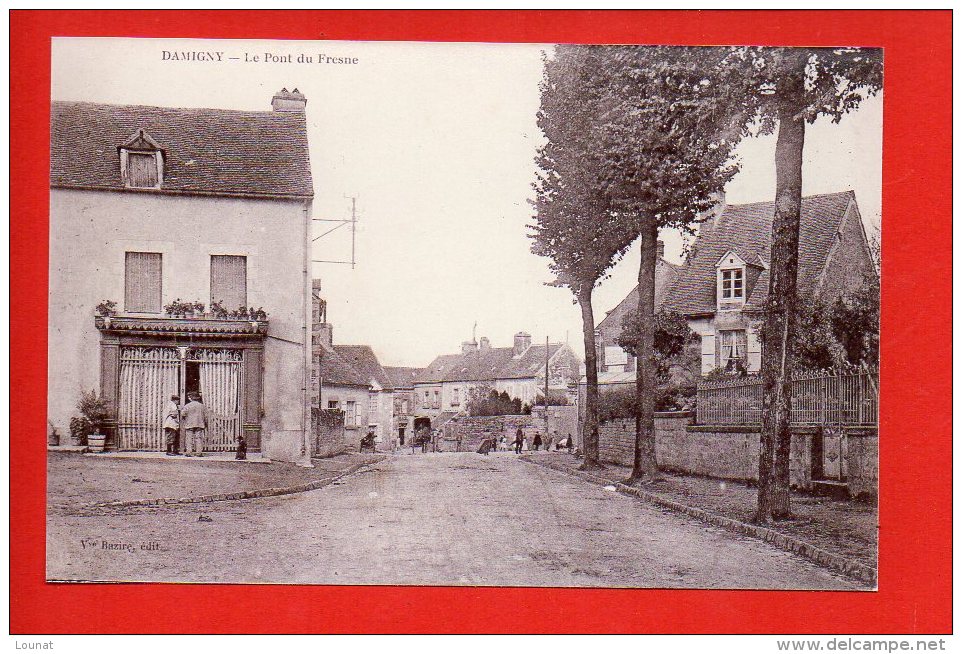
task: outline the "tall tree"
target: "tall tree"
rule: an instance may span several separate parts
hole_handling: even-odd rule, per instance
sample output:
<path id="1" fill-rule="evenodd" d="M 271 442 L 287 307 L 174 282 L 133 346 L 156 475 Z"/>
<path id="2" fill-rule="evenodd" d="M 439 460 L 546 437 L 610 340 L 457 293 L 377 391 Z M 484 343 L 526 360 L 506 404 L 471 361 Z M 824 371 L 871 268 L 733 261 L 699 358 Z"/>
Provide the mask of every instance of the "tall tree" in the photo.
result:
<path id="1" fill-rule="evenodd" d="M 776 182 L 768 303 L 762 338 L 763 411 L 759 465 L 757 522 L 766 523 L 791 516 L 789 480 L 791 376 L 798 317 L 797 281 L 803 154 L 806 124 L 824 115 L 837 123 L 867 96 L 879 92 L 882 84 L 882 50 L 850 48 L 761 48 L 739 49 L 725 63 L 742 72 L 748 91 L 744 98 L 746 107 L 757 111 L 763 128 L 770 130 L 777 124 L 775 160 Z"/>
<path id="2" fill-rule="evenodd" d="M 734 68 L 721 65 L 732 52 L 725 48 L 672 47 L 668 46 L 636 47 L 620 46 L 605 49 L 606 92 L 600 104 L 606 108 L 600 119 L 601 174 L 610 206 L 625 224 L 632 225 L 641 242 L 638 278 L 636 404 L 634 461 L 629 483 L 657 477 L 654 443 L 654 406 L 658 383 L 654 344 L 655 324 L 655 279 L 657 263 L 657 239 L 660 227 L 678 227 L 690 229 L 738 170 L 731 153 L 746 131 L 747 103 L 733 102 L 733 92 L 744 87 L 740 76 Z"/>
<path id="3" fill-rule="evenodd" d="M 557 279 L 551 284 L 569 288 L 581 309 L 587 382 L 584 420 L 582 426 L 584 445 L 584 468 L 600 467 L 599 455 L 597 354 L 592 299 L 593 292 L 610 268 L 624 253 L 634 238 L 633 233 L 610 210 L 597 175 L 598 161 L 597 151 L 592 147 L 592 133 L 598 114 L 598 101 L 602 97 L 598 83 L 603 61 L 600 49 L 580 46 L 558 46 L 545 63 L 538 123 L 546 139 L 537 156 L 538 176 L 534 186 L 535 224 L 531 225 L 532 252 L 550 259 L 550 269 Z"/>

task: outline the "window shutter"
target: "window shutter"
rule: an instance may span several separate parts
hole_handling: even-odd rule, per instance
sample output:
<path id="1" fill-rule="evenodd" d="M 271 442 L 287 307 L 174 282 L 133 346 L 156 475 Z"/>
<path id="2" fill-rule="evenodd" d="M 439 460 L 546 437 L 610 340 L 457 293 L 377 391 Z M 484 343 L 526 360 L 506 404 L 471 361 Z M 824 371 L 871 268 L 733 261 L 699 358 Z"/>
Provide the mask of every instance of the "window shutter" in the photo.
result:
<path id="1" fill-rule="evenodd" d="M 141 188 L 152 188 L 157 186 L 158 180 L 157 160 L 154 153 L 144 153 L 128 152 L 127 157 L 127 167 L 128 185 L 132 187 Z"/>
<path id="2" fill-rule="evenodd" d="M 240 307 L 247 307 L 247 279 L 246 256 L 220 255 L 212 255 L 211 260 L 211 303 L 220 302 L 225 310 L 232 311 Z"/>
<path id="3" fill-rule="evenodd" d="M 161 253 L 137 252 L 127 252 L 125 263 L 125 310 L 131 312 L 160 313 L 162 301 L 162 257 Z"/>

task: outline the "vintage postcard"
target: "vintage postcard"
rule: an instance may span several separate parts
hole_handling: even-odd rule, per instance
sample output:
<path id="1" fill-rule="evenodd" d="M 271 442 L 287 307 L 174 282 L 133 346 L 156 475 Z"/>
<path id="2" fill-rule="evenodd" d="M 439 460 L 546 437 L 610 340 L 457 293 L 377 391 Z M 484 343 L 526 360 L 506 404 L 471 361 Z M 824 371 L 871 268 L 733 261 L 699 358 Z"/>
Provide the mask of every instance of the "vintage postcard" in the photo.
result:
<path id="1" fill-rule="evenodd" d="M 726 47 L 109 38 L 53 38 L 51 52 L 46 577 L 49 582 L 134 582 L 872 591 L 877 584 L 880 249 L 882 181 L 883 52 L 869 48 Z"/>

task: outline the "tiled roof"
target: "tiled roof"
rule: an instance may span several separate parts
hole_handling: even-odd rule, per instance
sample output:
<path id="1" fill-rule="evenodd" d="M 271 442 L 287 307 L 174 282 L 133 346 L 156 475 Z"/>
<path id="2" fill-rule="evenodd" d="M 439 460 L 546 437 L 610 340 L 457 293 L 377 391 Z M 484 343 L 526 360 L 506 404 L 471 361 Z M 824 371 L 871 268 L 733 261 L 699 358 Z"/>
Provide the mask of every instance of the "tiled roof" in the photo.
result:
<path id="1" fill-rule="evenodd" d="M 415 378 L 421 373 L 422 369 L 413 367 L 395 367 L 385 366 L 383 368 L 395 389 L 408 388 L 413 387 Z"/>
<path id="2" fill-rule="evenodd" d="M 333 348 L 338 355 L 350 364 L 355 371 L 369 382 L 373 379 L 383 390 L 391 390 L 393 386 L 391 380 L 380 364 L 375 354 L 370 346 L 362 345 L 334 345 Z"/>
<path id="3" fill-rule="evenodd" d="M 693 255 L 679 273 L 664 303 L 664 308 L 684 314 L 714 313 L 716 309 L 717 262 L 730 250 L 750 264 L 758 265 L 770 259 L 772 225 L 774 216 L 774 201 L 750 204 L 727 206 L 716 221 L 703 224 L 693 247 Z M 853 190 L 839 193 L 802 197 L 799 248 L 798 288 L 800 296 L 810 295 L 826 261 L 848 206 L 855 198 Z M 768 294 L 768 270 L 762 271 L 745 306 L 748 309 L 761 307 Z"/>
<path id="4" fill-rule="evenodd" d="M 682 267 L 662 259 L 657 261 L 655 285 L 655 307 L 656 311 L 660 310 L 670 289 Z M 638 299 L 638 286 L 636 285 L 633 289 L 615 308 L 608 312 L 605 318 L 597 325 L 598 329 L 605 329 L 609 327 L 615 327 L 620 330 L 621 324 L 608 324 L 614 321 L 620 321 L 624 315 L 637 309 Z"/>
<path id="5" fill-rule="evenodd" d="M 319 375 L 322 386 L 361 386 L 367 388 L 370 384 L 370 378 L 366 378 L 335 350 L 323 343 L 321 347 Z"/>
<path id="6" fill-rule="evenodd" d="M 513 348 L 487 348 L 466 354 L 440 355 L 415 378 L 415 383 L 436 383 L 446 381 L 468 381 L 529 378 L 537 376 L 545 364 L 545 345 L 532 345 L 518 358 L 513 357 Z M 550 356 L 554 356 L 564 344 L 554 342 L 550 347 Z"/>
<path id="7" fill-rule="evenodd" d="M 53 102 L 51 110 L 51 187 L 123 190 L 118 149 L 141 129 L 162 148 L 164 156 L 163 184 L 161 190 L 140 192 L 173 192 L 250 195 L 272 197 L 308 197 L 313 195 L 305 115 L 298 112 L 261 112 L 212 109 L 185 109 L 72 102 Z"/>

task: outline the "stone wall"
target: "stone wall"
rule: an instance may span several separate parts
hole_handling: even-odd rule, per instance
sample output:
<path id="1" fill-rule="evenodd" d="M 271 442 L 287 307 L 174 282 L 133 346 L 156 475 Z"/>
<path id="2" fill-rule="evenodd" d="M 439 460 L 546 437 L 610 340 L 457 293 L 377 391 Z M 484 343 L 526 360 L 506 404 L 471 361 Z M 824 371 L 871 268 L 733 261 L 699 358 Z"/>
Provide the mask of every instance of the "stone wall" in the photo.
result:
<path id="1" fill-rule="evenodd" d="M 498 438 L 505 436 L 509 444 L 514 440 L 517 429 L 521 428 L 527 439 L 533 439 L 536 432 L 545 437 L 543 419 L 530 415 L 506 415 L 508 416 L 455 417 L 444 426 L 444 437 L 448 440 L 457 440 L 459 435 L 462 441 L 462 451 L 475 451 L 484 438 Z"/>
<path id="2" fill-rule="evenodd" d="M 312 455 L 320 458 L 332 457 L 345 451 L 347 446 L 342 412 L 333 413 L 312 408 L 312 436 L 313 440 Z"/>
<path id="3" fill-rule="evenodd" d="M 655 415 L 656 459 L 661 469 L 724 479 L 757 481 L 759 444 L 758 428 L 731 426 L 692 426 L 688 424 L 693 416 L 690 412 L 664 412 Z M 634 448 L 634 420 L 617 420 L 608 422 L 600 426 L 600 457 L 602 461 L 625 465 L 632 465 Z M 812 430 L 797 430 L 793 433 L 790 465 L 792 486 L 811 489 L 811 446 Z"/>
<path id="4" fill-rule="evenodd" d="M 758 427 L 689 425 L 692 415 L 689 411 L 655 414 L 656 457 L 659 467 L 665 470 L 723 479 L 757 482 L 760 434 Z M 878 489 L 878 435 L 875 427 L 850 427 L 845 430 L 846 439 L 845 460 L 846 481 L 850 496 L 876 496 Z M 600 459 L 605 462 L 629 466 L 633 463 L 634 441 L 634 420 L 615 420 L 600 425 Z M 793 428 L 790 459 L 790 479 L 793 487 L 808 490 L 813 488 L 812 470 L 815 439 L 820 438 L 818 429 L 813 427 Z"/>
<path id="5" fill-rule="evenodd" d="M 876 428 L 851 428 L 846 429 L 847 451 L 846 459 L 847 467 L 847 482 L 850 495 L 854 497 L 865 496 L 876 497 L 878 493 L 878 433 Z"/>

